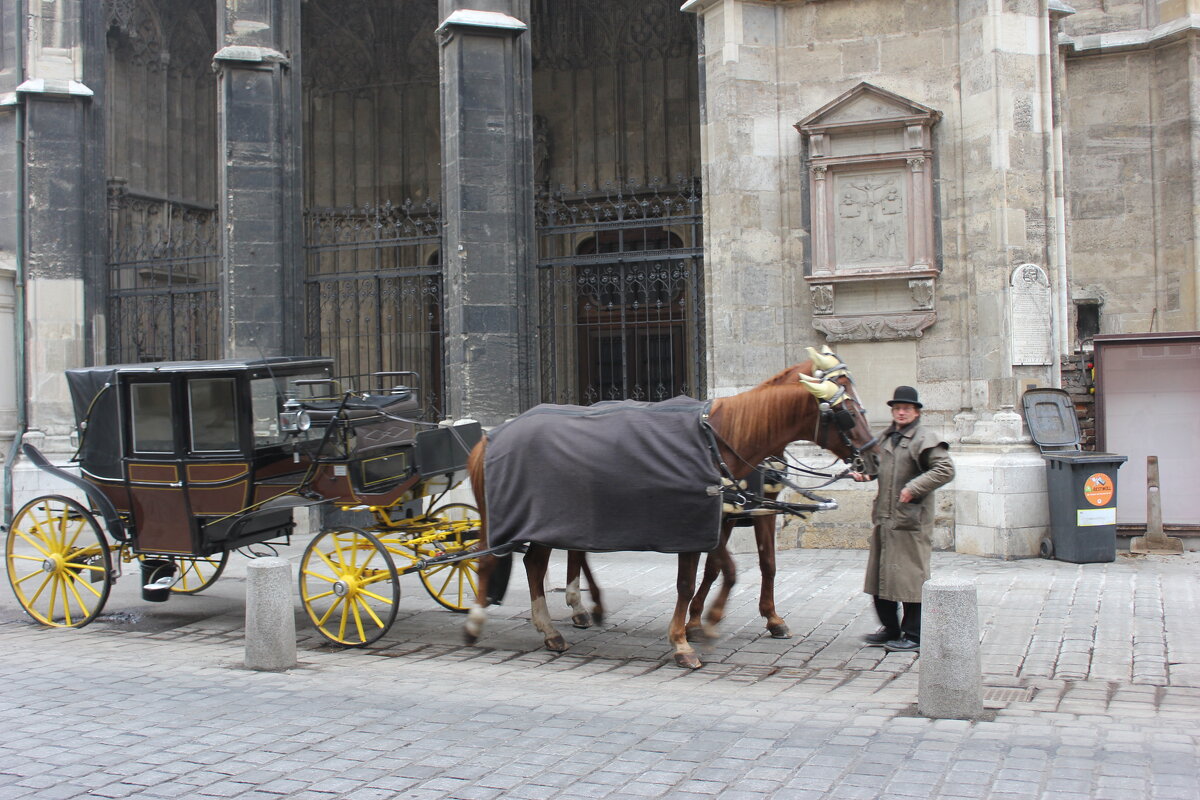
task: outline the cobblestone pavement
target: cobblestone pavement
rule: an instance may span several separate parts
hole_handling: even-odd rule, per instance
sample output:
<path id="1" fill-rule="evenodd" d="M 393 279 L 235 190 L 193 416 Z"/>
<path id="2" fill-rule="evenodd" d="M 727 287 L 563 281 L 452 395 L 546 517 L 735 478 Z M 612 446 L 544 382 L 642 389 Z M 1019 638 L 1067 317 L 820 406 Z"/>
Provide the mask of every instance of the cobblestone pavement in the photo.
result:
<path id="1" fill-rule="evenodd" d="M 915 713 L 920 658 L 860 646 L 859 637 L 876 627 L 860 584 L 865 552 L 805 550 L 780 553 L 778 600 L 794 638 L 770 639 L 757 616 L 757 574 L 744 569 L 721 640 L 705 651 L 706 666 L 692 673 L 673 667 L 664 636 L 673 601 L 674 558 L 622 553 L 594 559 L 610 613 L 602 629 L 571 629 L 560 590 L 551 601 L 572 649 L 563 655 L 548 654 L 530 623 L 518 566 L 507 605 L 492 610 L 482 644 L 469 648 L 460 642 L 461 617 L 437 608 L 412 577 L 403 580 L 402 608 L 389 634 L 367 650 L 340 650 L 323 645 L 296 607 L 301 666 L 281 674 L 243 669 L 244 565 L 236 562 L 206 594 L 155 604 L 141 602 L 132 574 L 117 584 L 103 618 L 83 630 L 45 630 L 27 621 L 7 591 L 0 600 L 0 800 L 7 798 L 615 798 L 1054 798 L 1200 798 L 1200 555 L 1120 557 L 1112 564 L 1077 565 L 1039 560 L 1004 562 L 937 552 L 934 573 L 973 578 L 978 586 L 987 719 L 975 722 L 927 720 Z M 561 591 L 561 561 L 552 579 Z"/>

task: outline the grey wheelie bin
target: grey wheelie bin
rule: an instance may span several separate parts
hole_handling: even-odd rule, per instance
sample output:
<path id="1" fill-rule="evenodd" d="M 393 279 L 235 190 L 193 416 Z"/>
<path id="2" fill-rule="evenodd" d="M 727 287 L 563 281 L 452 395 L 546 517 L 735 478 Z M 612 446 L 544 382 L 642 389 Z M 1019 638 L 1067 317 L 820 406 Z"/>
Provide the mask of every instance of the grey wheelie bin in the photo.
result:
<path id="1" fill-rule="evenodd" d="M 1128 458 L 1122 455 L 1079 450 L 1080 431 L 1073 404 L 1067 392 L 1060 389 L 1030 389 L 1022 395 L 1022 403 L 1030 433 L 1046 460 L 1048 497 L 1050 516 L 1050 535 L 1041 541 L 1040 555 L 1074 563 L 1114 562 L 1116 551 L 1116 510 L 1117 470 Z"/>

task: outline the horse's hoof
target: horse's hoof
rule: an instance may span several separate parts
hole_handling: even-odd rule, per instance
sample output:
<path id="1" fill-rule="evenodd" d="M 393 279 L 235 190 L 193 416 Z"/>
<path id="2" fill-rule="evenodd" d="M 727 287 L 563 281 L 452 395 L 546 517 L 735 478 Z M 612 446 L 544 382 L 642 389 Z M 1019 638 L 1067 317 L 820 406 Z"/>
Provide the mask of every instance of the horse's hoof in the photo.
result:
<path id="1" fill-rule="evenodd" d="M 464 631 L 463 636 L 464 641 L 466 645 L 472 646 L 476 644 L 479 640 L 479 636 L 469 633 L 471 632 Z"/>
<path id="2" fill-rule="evenodd" d="M 787 639 L 792 637 L 788 626 L 784 623 L 780 623 L 778 624 L 769 624 L 767 627 L 769 633 L 772 638 L 781 639 Z"/>
<path id="3" fill-rule="evenodd" d="M 674 657 L 677 666 L 687 669 L 697 669 L 701 666 L 701 662 L 698 656 L 694 653 L 676 653 Z"/>
<path id="4" fill-rule="evenodd" d="M 572 623 L 576 628 L 585 629 L 590 628 L 592 624 L 592 620 L 589 614 L 585 612 L 578 612 L 571 615 Z"/>
<path id="5" fill-rule="evenodd" d="M 545 645 L 547 649 L 556 652 L 564 652 L 568 649 L 568 645 L 561 635 L 556 635 L 545 639 Z"/>
<path id="6" fill-rule="evenodd" d="M 603 610 L 598 608 L 592 610 L 592 619 L 594 624 L 598 626 L 602 625 L 605 618 L 605 614 Z"/>

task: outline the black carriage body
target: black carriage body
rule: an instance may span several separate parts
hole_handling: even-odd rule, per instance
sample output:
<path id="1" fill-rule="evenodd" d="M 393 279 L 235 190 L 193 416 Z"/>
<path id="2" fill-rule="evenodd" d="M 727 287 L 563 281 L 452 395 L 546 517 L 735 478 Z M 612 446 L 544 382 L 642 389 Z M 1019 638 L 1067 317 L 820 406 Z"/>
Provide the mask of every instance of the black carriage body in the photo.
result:
<path id="1" fill-rule="evenodd" d="M 287 537 L 293 528 L 291 507 L 274 507 L 270 501 L 275 495 L 285 505 L 305 466 L 293 463 L 293 442 L 279 430 L 279 412 L 285 397 L 295 390 L 296 380 L 327 381 L 332 360 L 320 358 L 284 357 L 254 360 L 229 360 L 101 366 L 66 371 L 81 435 L 78 459 L 83 478 L 101 491 L 125 521 L 126 532 L 135 551 L 156 554 L 206 556 L 250 544 Z"/>

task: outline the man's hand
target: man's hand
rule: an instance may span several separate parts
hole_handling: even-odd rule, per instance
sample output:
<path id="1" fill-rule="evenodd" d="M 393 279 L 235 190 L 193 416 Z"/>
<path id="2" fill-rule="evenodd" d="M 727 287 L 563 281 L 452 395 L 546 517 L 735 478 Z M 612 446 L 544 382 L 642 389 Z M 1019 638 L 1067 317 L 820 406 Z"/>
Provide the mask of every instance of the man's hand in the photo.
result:
<path id="1" fill-rule="evenodd" d="M 916 499 L 914 494 L 907 488 L 903 488 L 898 496 L 901 503 L 911 503 Z"/>
<path id="2" fill-rule="evenodd" d="M 868 475 L 861 473 L 852 471 L 849 473 L 855 482 L 866 482 L 872 480 L 872 477 Z"/>

